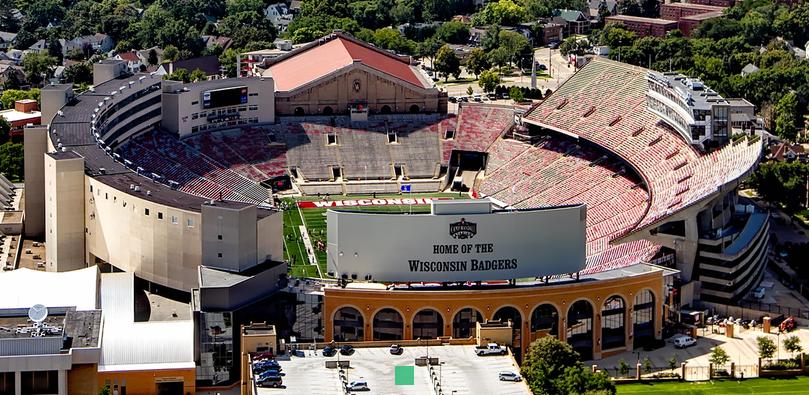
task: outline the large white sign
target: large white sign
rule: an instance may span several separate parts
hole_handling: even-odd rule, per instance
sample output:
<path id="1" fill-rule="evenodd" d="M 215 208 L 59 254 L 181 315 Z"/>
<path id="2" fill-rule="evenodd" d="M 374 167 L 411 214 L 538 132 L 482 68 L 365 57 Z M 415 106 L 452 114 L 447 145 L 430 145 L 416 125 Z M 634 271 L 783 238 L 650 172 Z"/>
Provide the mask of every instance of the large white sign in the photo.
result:
<path id="1" fill-rule="evenodd" d="M 414 282 L 425 281 L 440 282 L 502 280 L 578 272 L 585 267 L 585 233 L 586 209 L 583 205 L 532 210 L 469 214 L 448 214 L 444 215 L 422 214 L 411 215 L 337 211 L 327 210 L 328 234 L 328 270 L 336 275 L 393 282 Z"/>

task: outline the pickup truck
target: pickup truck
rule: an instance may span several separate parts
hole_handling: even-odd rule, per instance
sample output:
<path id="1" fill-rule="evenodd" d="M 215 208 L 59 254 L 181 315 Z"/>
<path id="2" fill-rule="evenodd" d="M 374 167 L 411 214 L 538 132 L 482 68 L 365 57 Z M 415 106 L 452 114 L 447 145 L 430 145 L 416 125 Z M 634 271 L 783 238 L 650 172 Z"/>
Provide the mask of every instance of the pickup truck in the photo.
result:
<path id="1" fill-rule="evenodd" d="M 475 352 L 478 356 L 495 355 L 504 355 L 508 353 L 506 348 L 495 343 L 490 343 L 486 346 L 477 348 Z"/>

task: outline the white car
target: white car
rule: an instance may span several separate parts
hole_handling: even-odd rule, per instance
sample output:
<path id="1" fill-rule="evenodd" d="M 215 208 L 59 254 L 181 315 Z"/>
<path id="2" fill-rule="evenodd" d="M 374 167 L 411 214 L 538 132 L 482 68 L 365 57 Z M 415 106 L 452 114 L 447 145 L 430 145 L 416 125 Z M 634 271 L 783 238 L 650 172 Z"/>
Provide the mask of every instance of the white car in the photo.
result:
<path id="1" fill-rule="evenodd" d="M 518 374 L 514 372 L 508 371 L 502 371 L 500 372 L 499 373 L 499 380 L 502 381 L 511 381 L 518 382 L 522 380 L 521 376 Z"/>
<path id="2" fill-rule="evenodd" d="M 762 300 L 764 298 L 765 294 L 766 291 L 764 287 L 758 287 L 753 291 L 752 295 L 755 299 L 760 300 Z"/>
<path id="3" fill-rule="evenodd" d="M 352 391 L 369 391 L 370 389 L 368 386 L 367 382 L 363 380 L 359 380 L 357 381 L 353 381 L 348 385 L 347 390 Z"/>
<path id="4" fill-rule="evenodd" d="M 683 336 L 685 337 L 680 337 L 674 340 L 674 346 L 681 349 L 686 348 L 692 346 L 696 344 L 696 339 L 693 338 L 689 336 Z"/>

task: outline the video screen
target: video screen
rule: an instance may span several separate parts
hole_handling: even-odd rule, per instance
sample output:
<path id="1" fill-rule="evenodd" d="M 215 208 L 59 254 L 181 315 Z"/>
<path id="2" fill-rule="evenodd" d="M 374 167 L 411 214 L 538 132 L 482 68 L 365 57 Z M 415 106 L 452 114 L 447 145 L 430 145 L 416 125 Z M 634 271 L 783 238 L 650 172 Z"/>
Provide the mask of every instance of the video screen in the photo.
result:
<path id="1" fill-rule="evenodd" d="M 206 91 L 203 92 L 203 108 L 206 109 L 230 106 L 242 104 L 247 104 L 248 100 L 248 90 L 246 86 L 240 86 L 242 87 L 237 87 Z"/>

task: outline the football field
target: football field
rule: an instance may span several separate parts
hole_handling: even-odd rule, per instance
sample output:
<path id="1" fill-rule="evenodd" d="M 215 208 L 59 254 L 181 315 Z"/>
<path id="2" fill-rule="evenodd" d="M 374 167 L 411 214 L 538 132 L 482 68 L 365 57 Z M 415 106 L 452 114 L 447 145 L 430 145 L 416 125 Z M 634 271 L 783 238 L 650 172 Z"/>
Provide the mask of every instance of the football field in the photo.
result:
<path id="1" fill-rule="evenodd" d="M 464 198 L 468 196 L 455 193 L 410 194 L 402 194 L 386 195 L 378 194 L 374 196 L 367 195 L 335 196 L 323 197 L 311 196 L 292 198 L 284 198 L 284 223 L 283 227 L 285 259 L 290 263 L 290 275 L 296 277 L 327 277 L 326 254 L 325 248 L 326 242 L 326 213 L 327 209 L 354 211 L 397 213 L 430 213 L 430 204 L 417 204 L 359 205 L 323 207 L 312 207 L 306 208 L 298 207 L 298 202 L 313 202 L 308 206 L 313 206 L 315 202 L 334 201 L 347 201 L 395 199 L 417 199 L 432 198 L 451 199 Z M 309 260 L 305 236 L 301 232 L 301 225 L 305 226 L 312 249 L 318 265 L 312 265 Z"/>
<path id="2" fill-rule="evenodd" d="M 703 394 L 708 395 L 731 394 L 809 394 L 809 377 L 800 376 L 793 378 L 761 378 L 738 381 L 734 380 L 699 382 L 666 382 L 650 384 L 629 384 L 616 386 L 618 395 L 627 394 L 689 394 L 694 395 Z"/>

